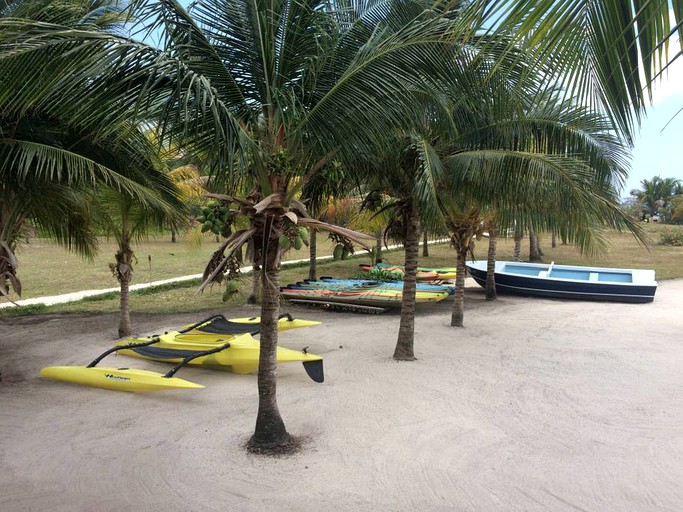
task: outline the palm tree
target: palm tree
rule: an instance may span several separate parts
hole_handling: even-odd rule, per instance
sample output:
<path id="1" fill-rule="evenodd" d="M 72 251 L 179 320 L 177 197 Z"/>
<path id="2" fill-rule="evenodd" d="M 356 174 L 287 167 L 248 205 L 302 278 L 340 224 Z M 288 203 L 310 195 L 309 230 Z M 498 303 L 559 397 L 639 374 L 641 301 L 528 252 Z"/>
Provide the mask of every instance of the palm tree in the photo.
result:
<path id="1" fill-rule="evenodd" d="M 311 218 L 297 198 L 305 185 L 335 159 L 353 171 L 358 161 L 384 148 L 382 136 L 393 133 L 396 126 L 410 126 L 415 118 L 414 91 L 425 91 L 432 77 L 443 68 L 443 56 L 450 51 L 449 34 L 456 22 L 441 18 L 417 1 L 396 0 L 385 4 L 357 2 L 332 5 L 318 0 L 273 2 L 234 0 L 209 0 L 192 5 L 192 17 L 172 0 L 147 5 L 157 27 L 165 27 L 168 54 L 181 58 L 191 70 L 211 81 L 217 95 L 255 144 L 230 167 L 214 174 L 215 180 L 226 183 L 226 190 L 240 176 L 248 175 L 255 187 L 247 197 L 226 196 L 223 200 L 239 204 L 241 213 L 250 218 L 250 228 L 235 233 L 225 244 L 226 251 L 223 260 L 213 259 L 207 273 L 207 281 L 219 274 L 232 251 L 252 239 L 256 255 L 262 260 L 261 353 L 259 369 L 259 410 L 251 445 L 259 449 L 281 447 L 290 441 L 277 407 L 275 371 L 276 326 L 280 253 L 301 226 L 332 231 L 364 244 L 366 239 L 356 233 L 335 228 Z M 465 30 L 470 30 L 467 21 L 460 21 Z"/>
<path id="2" fill-rule="evenodd" d="M 392 198 L 382 206 L 378 213 L 389 214 L 390 221 L 385 229 L 384 239 L 390 238 L 395 242 L 404 244 L 404 270 L 400 325 L 393 357 L 397 360 L 412 361 L 416 359 L 414 353 L 414 334 L 415 298 L 421 224 L 433 232 L 438 232 L 440 218 L 436 209 L 438 191 L 436 185 L 442 181 L 442 168 L 429 142 L 431 137 L 428 131 L 437 129 L 434 125 L 438 125 L 437 119 L 425 115 L 423 133 L 418 131 L 406 132 L 394 140 L 381 155 L 377 156 L 374 165 L 381 171 L 373 173 L 375 188 L 368 194 L 367 204 L 372 197 L 384 194 Z"/>
<path id="3" fill-rule="evenodd" d="M 350 180 L 344 180 L 344 169 L 338 161 L 333 160 L 312 177 L 304 186 L 301 192 L 300 200 L 306 204 L 307 211 L 315 218 L 322 219 L 331 200 L 346 195 Z M 313 227 L 309 232 L 309 280 L 317 280 L 317 231 Z"/>
<path id="4" fill-rule="evenodd" d="M 594 112 L 604 112 L 615 130 L 629 143 L 652 96 L 652 87 L 680 51 L 683 16 L 683 0 L 646 0 L 635 2 L 614 2 L 610 0 L 556 0 L 549 2 L 542 0 L 500 0 L 492 3 L 487 14 L 492 32 L 507 35 L 524 48 L 524 60 L 530 62 L 529 71 L 547 67 L 554 70 L 555 81 L 548 84 L 553 88 L 559 85 L 569 97 L 575 96 L 579 104 L 586 105 Z M 675 46 L 673 58 L 669 56 L 670 45 Z"/>
<path id="5" fill-rule="evenodd" d="M 495 284 L 495 263 L 497 250 L 498 228 L 494 220 L 490 220 L 483 225 L 488 231 L 487 271 L 486 289 L 486 300 L 491 301 L 497 299 Z"/>
<path id="6" fill-rule="evenodd" d="M 459 275 L 464 276 L 464 263 L 471 244 L 484 227 L 482 211 L 488 209 L 495 213 L 496 223 L 501 230 L 526 225 L 539 229 L 572 230 L 566 235 L 577 242 L 583 250 L 594 253 L 602 247 L 596 227 L 605 226 L 631 231 L 642 238 L 642 231 L 619 209 L 616 185 L 625 177 L 625 148 L 619 139 L 609 132 L 610 122 L 558 95 L 548 95 L 540 102 L 534 91 L 537 81 L 527 82 L 524 77 L 520 84 L 511 88 L 509 80 L 491 80 L 483 87 L 474 108 L 462 103 L 456 110 L 454 118 L 464 120 L 458 124 L 460 129 L 449 142 L 451 146 L 441 158 L 449 184 L 443 189 L 453 191 L 452 197 L 441 197 L 443 214 L 451 231 L 451 237 L 457 253 Z M 463 290 L 457 289 L 451 325 L 463 326 Z"/>
<path id="7" fill-rule="evenodd" d="M 203 83 L 184 85 L 190 74 L 175 61 L 119 35 L 127 18 L 116 1 L 59 2 L 37 1 L 0 2 L 0 293 L 6 295 L 11 284 L 17 293 L 21 292 L 15 249 L 27 232 L 28 221 L 67 247 L 91 257 L 97 246 L 85 193 L 96 184 L 109 185 L 147 206 L 157 200 L 157 192 L 146 187 L 150 153 L 141 152 L 137 141 L 143 104 L 146 114 L 158 115 L 171 109 L 173 105 L 186 105 L 185 127 L 192 127 L 196 122 L 205 127 L 204 134 L 221 130 L 224 135 L 237 134 L 220 109 L 208 113 L 192 101 L 208 90 Z M 133 62 L 148 64 L 152 69 L 143 80 Z"/>
<path id="8" fill-rule="evenodd" d="M 656 215 L 660 213 L 660 209 L 666 210 L 669 206 L 672 198 L 680 194 L 681 180 L 674 178 L 663 178 L 656 176 L 650 180 L 644 179 L 641 182 L 642 189 L 638 190 L 632 190 L 631 195 L 635 196 L 643 207 L 647 210 L 650 215 Z"/>
<path id="9" fill-rule="evenodd" d="M 147 162 L 130 160 L 118 162 L 116 169 L 122 169 L 129 165 L 136 167 L 140 172 L 145 164 L 143 185 L 152 191 L 153 199 L 143 203 L 130 194 L 110 187 L 101 187 L 92 194 L 91 207 L 91 214 L 97 225 L 106 236 L 113 236 L 119 248 L 115 255 L 115 263 L 110 263 L 110 269 L 120 284 L 120 315 L 118 331 L 118 337 L 129 336 L 132 332 L 129 303 L 129 287 L 136 259 L 131 245 L 134 240 L 138 240 L 147 235 L 152 228 L 162 229 L 167 222 L 176 223 L 184 216 L 183 204 L 179 198 L 179 191 L 174 185 L 169 172 L 164 166 L 162 158 L 156 157 L 155 148 L 150 144 L 148 139 L 140 134 L 137 141 L 140 145 L 141 154 L 148 157 Z"/>

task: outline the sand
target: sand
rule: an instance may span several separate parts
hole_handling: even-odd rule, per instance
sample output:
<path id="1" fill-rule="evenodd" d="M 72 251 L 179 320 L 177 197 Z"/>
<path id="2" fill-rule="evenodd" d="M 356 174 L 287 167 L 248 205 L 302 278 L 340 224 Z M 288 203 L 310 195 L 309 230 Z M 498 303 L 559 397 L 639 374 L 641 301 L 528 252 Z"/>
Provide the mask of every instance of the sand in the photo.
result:
<path id="1" fill-rule="evenodd" d="M 399 325 L 398 314 L 368 315 L 329 312 L 303 307 L 287 307 L 297 317 L 323 320 L 323 326 L 281 333 L 280 344 L 292 348 L 304 347 L 325 357 L 325 383 L 312 383 L 299 363 L 280 366 L 278 390 L 280 410 L 290 433 L 305 438 L 301 453 L 273 459 L 249 454 L 243 448 L 253 430 L 257 405 L 256 376 L 186 368 L 178 376 L 206 385 L 206 389 L 137 395 L 42 381 L 38 373 L 45 365 L 84 364 L 111 345 L 117 324 L 115 315 L 48 315 L 0 321 L 0 511 L 252 511 L 263 510 L 314 511 L 548 511 L 683 511 L 683 280 L 661 282 L 654 304 L 640 305 L 575 302 L 509 297 L 486 303 L 481 289 L 467 288 L 465 329 L 449 327 L 451 301 L 418 311 L 415 341 L 417 362 L 397 363 L 391 359 Z M 171 316 L 133 315 L 137 334 L 149 334 L 199 319 L 197 313 Z M 163 371 L 168 365 L 112 355 L 109 363 Z M 250 315 L 257 310 L 248 308 L 226 312 L 232 316 Z"/>

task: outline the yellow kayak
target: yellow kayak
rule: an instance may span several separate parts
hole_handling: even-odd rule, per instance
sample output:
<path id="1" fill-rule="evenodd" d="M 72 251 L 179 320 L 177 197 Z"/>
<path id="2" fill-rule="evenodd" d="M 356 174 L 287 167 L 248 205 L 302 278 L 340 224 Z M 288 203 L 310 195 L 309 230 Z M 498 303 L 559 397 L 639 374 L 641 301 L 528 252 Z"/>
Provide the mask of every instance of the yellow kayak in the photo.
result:
<path id="1" fill-rule="evenodd" d="M 174 332 L 182 333 L 222 335 L 236 335 L 246 333 L 254 334 L 259 330 L 261 321 L 260 317 L 248 317 L 227 319 L 224 315 L 215 315 L 206 319 L 191 325 L 186 325 L 179 331 Z M 313 326 L 322 324 L 321 322 L 305 320 L 294 318 L 288 314 L 283 314 L 278 319 L 278 330 L 281 331 Z"/>
<path id="2" fill-rule="evenodd" d="M 192 359 L 188 364 L 217 369 L 221 369 L 240 374 L 252 373 L 258 369 L 260 349 L 260 343 L 249 334 L 243 334 L 235 336 L 211 336 L 206 334 L 182 333 L 176 332 L 158 336 L 159 341 L 145 346 L 136 346 L 129 348 L 123 348 L 130 344 L 138 345 L 153 338 L 130 339 L 117 342 L 114 346 L 120 354 L 157 361 L 176 363 L 182 362 L 186 357 L 195 355 L 199 352 L 218 349 L 222 346 L 229 344 L 226 348 L 219 350 L 214 353 Z M 308 375 L 316 382 L 324 382 L 322 361 L 322 357 L 305 351 L 297 351 L 277 346 L 277 363 L 302 362 Z"/>
<path id="3" fill-rule="evenodd" d="M 131 392 L 146 392 L 173 389 L 196 389 L 204 386 L 172 376 L 186 364 L 223 368 L 238 373 L 250 373 L 258 369 L 260 343 L 244 332 L 261 323 L 257 317 L 228 320 L 223 315 L 216 315 L 190 326 L 183 331 L 174 331 L 161 336 L 153 336 L 142 339 L 130 339 L 116 343 L 114 347 L 103 353 L 87 366 L 56 366 L 43 368 L 40 373 L 44 379 L 71 383 L 106 389 Z M 141 358 L 178 364 L 165 375 L 147 370 L 96 366 L 103 358 L 115 352 Z M 323 382 L 324 378 L 321 356 L 277 347 L 277 362 L 302 361 L 308 375 L 316 382 Z M 279 319 L 280 330 L 316 325 L 321 322 L 294 319 L 289 315 Z M 226 335 L 225 331 L 240 333 Z"/>
<path id="4" fill-rule="evenodd" d="M 424 267 L 417 267 L 417 280 L 421 281 L 440 280 L 448 280 L 455 279 L 457 271 L 457 267 L 444 267 L 440 268 Z M 373 266 L 366 264 L 359 265 L 363 271 L 367 272 L 375 268 L 392 272 L 401 273 L 401 274 L 405 273 L 405 269 L 403 265 L 392 265 L 384 263 L 378 263 Z"/>
<path id="5" fill-rule="evenodd" d="M 175 377 L 166 377 L 162 374 L 145 370 L 126 368 L 98 367 L 70 366 L 54 366 L 44 368 L 40 371 L 41 376 L 48 380 L 72 383 L 94 387 L 129 392 L 148 392 L 175 389 L 194 389 L 203 388 L 205 386 Z"/>

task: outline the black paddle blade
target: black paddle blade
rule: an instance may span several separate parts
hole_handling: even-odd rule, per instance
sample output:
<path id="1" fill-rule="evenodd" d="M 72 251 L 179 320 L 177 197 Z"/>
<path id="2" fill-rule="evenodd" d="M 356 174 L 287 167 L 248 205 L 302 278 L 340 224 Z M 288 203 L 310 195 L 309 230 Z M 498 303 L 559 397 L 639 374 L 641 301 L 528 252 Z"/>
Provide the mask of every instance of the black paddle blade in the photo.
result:
<path id="1" fill-rule="evenodd" d="M 314 361 L 306 361 L 302 363 L 308 376 L 314 381 L 320 383 L 324 382 L 323 360 L 318 360 Z"/>

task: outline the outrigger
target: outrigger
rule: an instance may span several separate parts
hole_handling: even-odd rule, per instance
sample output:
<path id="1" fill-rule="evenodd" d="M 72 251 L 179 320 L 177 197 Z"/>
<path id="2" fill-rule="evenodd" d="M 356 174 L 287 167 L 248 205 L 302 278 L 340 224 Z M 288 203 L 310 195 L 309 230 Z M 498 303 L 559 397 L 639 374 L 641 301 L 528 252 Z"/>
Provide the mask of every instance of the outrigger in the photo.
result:
<path id="1" fill-rule="evenodd" d="M 197 364 L 212 367 L 216 366 L 240 373 L 249 373 L 258 369 L 259 343 L 250 335 L 258 333 L 256 318 L 227 320 L 223 315 L 215 315 L 173 333 L 152 336 L 148 339 L 121 342 L 106 351 L 86 366 L 57 366 L 44 368 L 40 373 L 46 379 L 114 390 L 133 392 L 148 392 L 169 389 L 196 389 L 204 386 L 174 376 L 177 371 L 189 364 Z M 145 370 L 97 366 L 102 359 L 115 352 L 153 360 L 178 363 L 165 374 Z M 324 382 L 322 357 L 308 353 L 305 348 L 302 352 L 277 347 L 277 362 L 302 361 L 307 374 L 316 382 Z M 285 314 L 279 318 L 279 330 L 319 324 L 319 322 L 292 319 L 291 315 Z M 176 337 L 182 338 L 176 343 Z"/>
<path id="2" fill-rule="evenodd" d="M 86 366 L 55 366 L 43 368 L 40 373 L 43 378 L 50 380 L 77 384 L 106 389 L 139 393 L 173 389 L 193 389 L 204 388 L 203 385 L 175 377 L 173 377 L 178 370 L 189 363 L 192 359 L 214 353 L 229 347 L 229 342 L 222 347 L 187 356 L 181 363 L 175 366 L 165 374 L 144 370 L 128 368 L 104 367 L 98 367 L 97 364 L 108 355 L 127 348 L 135 348 L 153 345 L 161 340 L 157 337 L 143 343 L 130 343 L 126 345 L 109 349 Z"/>

